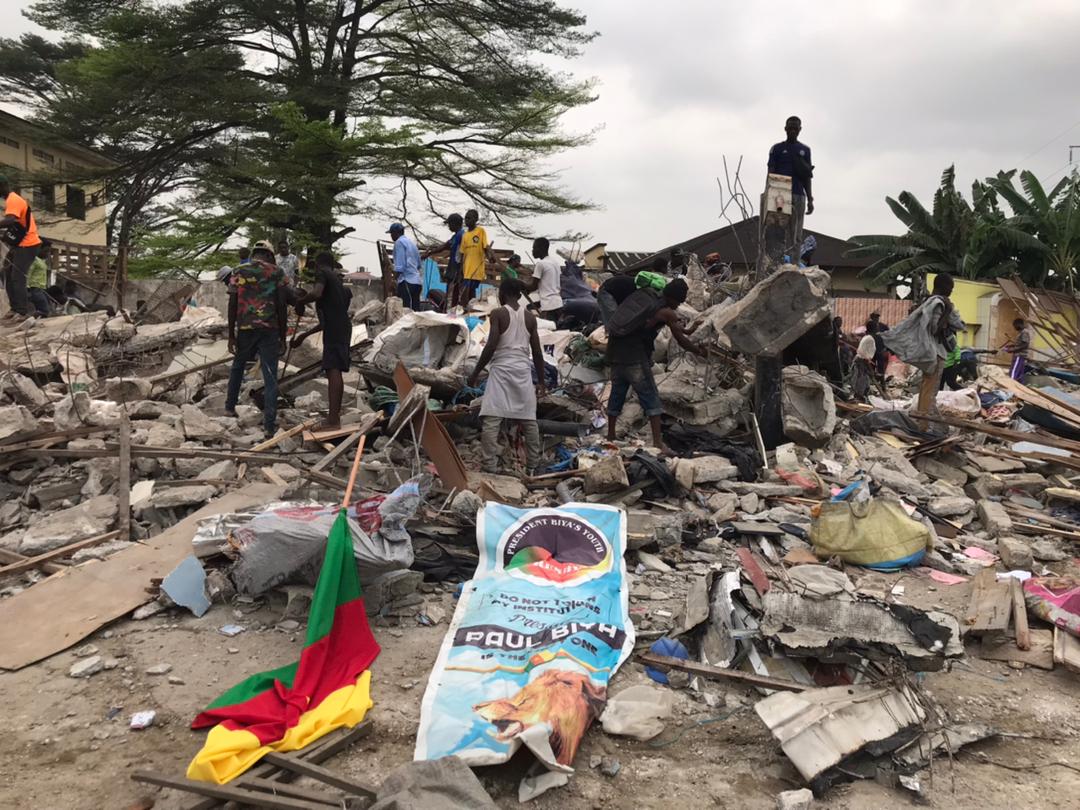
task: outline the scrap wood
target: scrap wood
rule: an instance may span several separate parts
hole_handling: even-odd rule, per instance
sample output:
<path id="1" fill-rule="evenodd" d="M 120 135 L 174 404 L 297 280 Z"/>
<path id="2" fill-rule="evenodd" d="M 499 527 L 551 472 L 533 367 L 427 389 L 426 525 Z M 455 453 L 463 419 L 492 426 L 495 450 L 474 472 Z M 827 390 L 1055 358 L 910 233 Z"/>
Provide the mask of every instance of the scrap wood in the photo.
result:
<path id="1" fill-rule="evenodd" d="M 1004 376 L 994 383 L 1014 394 L 1017 399 L 1045 410 L 1075 426 L 1080 428 L 1080 408 L 1064 400 L 1060 400 L 1024 385 L 1015 380 Z"/>
<path id="2" fill-rule="evenodd" d="M 1046 500 L 1062 500 L 1074 503 L 1080 503 L 1080 489 L 1072 489 L 1061 487 L 1051 487 L 1043 490 L 1042 493 Z"/>
<path id="3" fill-rule="evenodd" d="M 225 801 L 232 801 L 244 806 L 264 807 L 273 810 L 324 810 L 328 806 L 321 802 L 304 800 L 248 790 L 236 786 L 220 785 L 183 778 L 173 778 L 147 771 L 139 770 L 130 775 L 133 781 L 169 788 Z"/>
<path id="4" fill-rule="evenodd" d="M 371 719 L 366 719 L 351 728 L 340 728 L 302 749 L 285 753 L 280 755 L 292 759 L 299 759 L 316 764 L 320 764 L 346 749 L 358 740 L 368 735 L 372 728 Z M 280 784 L 293 781 L 298 775 L 295 771 L 282 769 L 263 760 L 246 772 L 237 782 L 251 778 L 268 780 Z M 186 810 L 213 810 L 222 806 L 224 802 L 211 798 L 206 798 Z"/>
<path id="5" fill-rule="evenodd" d="M 102 626 L 132 611 L 147 601 L 145 587 L 151 578 L 165 576 L 191 553 L 191 541 L 198 523 L 205 518 L 259 506 L 280 497 L 281 488 L 266 484 L 251 484 L 213 501 L 158 535 L 115 553 L 102 562 L 92 565 L 73 567 L 62 576 L 48 578 L 0 603 L 0 669 L 19 669 L 72 646 Z"/>
<path id="6" fill-rule="evenodd" d="M 991 425 L 986 423 L 931 414 L 919 414 L 919 419 L 983 433 L 998 438 L 1014 442 L 1034 440 L 1032 434 Z M 1038 443 L 1080 454 L 1080 442 L 1066 439 L 1056 436 L 1039 434 Z M 1049 457 L 1054 461 L 1058 457 Z"/>
<path id="7" fill-rule="evenodd" d="M 1001 661 L 1012 661 L 1047 670 L 1053 670 L 1053 633 L 1049 630 L 1034 629 L 1030 631 L 1029 649 L 1025 650 L 1020 648 L 1017 640 L 1006 635 L 984 636 L 978 649 L 978 656 L 984 660 Z"/>
<path id="8" fill-rule="evenodd" d="M 1010 592 L 1012 600 L 1014 629 L 1016 640 L 1016 646 L 1021 650 L 1031 650 L 1031 636 L 1028 624 L 1027 611 L 1022 586 L 1019 580 L 1014 577 L 1010 577 Z"/>
<path id="9" fill-rule="evenodd" d="M 31 558 L 7 549 L 0 548 L 0 562 L 7 564 L 24 562 Z M 46 562 L 37 566 L 47 573 L 52 574 L 64 570 L 66 566 L 58 563 Z"/>
<path id="10" fill-rule="evenodd" d="M 321 459 L 311 467 L 311 471 L 318 472 L 328 467 L 365 435 L 366 431 L 362 429 L 359 429 L 350 434 L 345 440 L 332 449 Z"/>
<path id="11" fill-rule="evenodd" d="M 764 596 L 769 591 L 771 584 L 758 562 L 749 548 L 741 547 L 737 549 L 736 553 L 743 567 L 759 595 Z"/>
<path id="12" fill-rule="evenodd" d="M 281 442 L 302 432 L 310 427 L 318 421 L 315 418 L 301 423 L 288 430 L 280 432 L 265 441 L 258 444 L 251 448 L 251 452 L 255 453 L 267 450 L 276 446 Z"/>
<path id="13" fill-rule="evenodd" d="M 1050 516 L 1031 509 L 1007 502 L 1004 502 L 1004 507 L 1011 515 L 1034 520 L 1049 526 L 1080 531 L 1080 524 L 1075 523 Z"/>
<path id="14" fill-rule="evenodd" d="M 970 602 L 964 625 L 968 633 L 975 634 L 990 632 L 1006 632 L 1012 611 L 1012 600 L 1009 582 L 998 582 L 994 568 L 984 568 L 972 579 Z"/>
<path id="15" fill-rule="evenodd" d="M 283 487 L 287 486 L 287 482 L 278 474 L 269 467 L 262 467 L 261 471 L 265 478 L 271 483 Z"/>
<path id="16" fill-rule="evenodd" d="M 746 685 L 768 689 L 795 692 L 805 691 L 813 687 L 792 681 L 733 670 L 724 669 L 681 659 L 649 653 L 641 653 L 636 658 L 642 663 L 659 668 L 676 669 L 713 680 L 724 680 L 735 681 Z"/>
<path id="17" fill-rule="evenodd" d="M 152 386 L 172 379 L 207 370 L 233 360 L 233 354 L 227 354 L 222 357 L 193 366 L 166 373 L 155 375 L 148 378 Z"/>
<path id="18" fill-rule="evenodd" d="M 463 490 L 469 487 L 468 473 L 453 441 L 439 420 L 426 418 L 426 412 L 413 416 L 413 425 L 420 429 L 422 446 L 433 463 L 444 486 Z M 399 361 L 394 371 L 393 378 L 400 402 L 404 400 L 415 385 L 404 365 Z"/>
<path id="19" fill-rule="evenodd" d="M 21 573 L 62 557 L 66 557 L 81 549 L 94 546 L 121 536 L 121 531 L 117 530 L 69 544 L 53 550 L 0 567 L 0 575 Z"/>
<path id="20" fill-rule="evenodd" d="M 1071 672 L 1080 673 L 1080 640 L 1055 625 L 1053 629 L 1053 662 L 1062 665 Z"/>
<path id="21" fill-rule="evenodd" d="M 258 777 L 246 777 L 235 780 L 232 784 L 239 789 L 248 790 L 257 793 L 267 793 L 275 796 L 288 797 L 317 803 L 326 807 L 335 808 L 341 807 L 341 798 L 337 795 L 304 787 L 269 780 Z M 259 802 L 258 797 L 252 797 L 249 801 Z"/>
<path id="22" fill-rule="evenodd" d="M 70 439 L 83 437 L 112 430 L 111 428 L 102 426 L 82 426 L 82 427 L 58 431 L 49 431 L 29 437 L 24 436 L 18 441 L 0 442 L 0 450 L 6 453 L 14 452 L 19 450 L 41 448 L 56 442 Z"/>
<path id="23" fill-rule="evenodd" d="M 118 473 L 117 477 L 118 497 L 118 519 L 119 539 L 126 542 L 131 540 L 131 512 L 130 508 L 131 472 L 131 433 L 130 424 L 126 411 L 122 411 L 120 425 L 118 429 Z"/>
<path id="24" fill-rule="evenodd" d="M 1046 535 L 1064 538 L 1075 541 L 1080 541 L 1080 532 L 1075 532 L 1043 525 L 1035 525 L 1028 523 L 1014 522 L 1013 529 L 1015 532 L 1027 535 Z"/>
<path id="25" fill-rule="evenodd" d="M 367 786 L 342 777 L 319 765 L 296 758 L 291 758 L 275 752 L 269 752 L 262 758 L 267 762 L 280 768 L 292 771 L 298 775 L 314 779 L 344 791 L 349 794 L 365 797 L 372 799 L 376 798 L 376 791 Z"/>

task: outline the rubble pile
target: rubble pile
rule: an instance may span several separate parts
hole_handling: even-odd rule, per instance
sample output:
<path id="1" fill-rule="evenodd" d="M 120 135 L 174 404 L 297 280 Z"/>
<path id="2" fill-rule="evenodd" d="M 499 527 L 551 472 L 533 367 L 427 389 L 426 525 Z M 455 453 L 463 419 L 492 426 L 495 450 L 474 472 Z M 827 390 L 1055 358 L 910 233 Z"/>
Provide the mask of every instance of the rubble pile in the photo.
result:
<path id="1" fill-rule="evenodd" d="M 1080 428 L 1075 386 L 1057 377 L 1014 382 L 988 368 L 961 402 L 924 426 L 905 412 L 916 381 L 894 379 L 881 408 L 853 403 L 822 374 L 802 364 L 786 365 L 779 380 L 785 444 L 765 449 L 753 416 L 753 356 L 775 357 L 829 315 L 826 273 L 787 267 L 733 301 L 696 276 L 693 304 L 682 308 L 701 357 L 658 339 L 652 367 L 664 409 L 662 447 L 653 447 L 648 421 L 635 400 L 628 403 L 613 441 L 603 437 L 609 385 L 602 361 L 604 331 L 541 330 L 551 384 L 537 406 L 545 466 L 526 476 L 523 438 L 510 426 L 498 474 L 480 473 L 479 391 L 464 385 L 486 342 L 491 297 L 475 301 L 469 317 L 364 308 L 340 430 L 311 433 L 326 397 L 315 345 L 297 348 L 282 373 L 278 433 L 268 440 L 261 429 L 261 377 L 249 374 L 235 418 L 223 412 L 228 361 L 221 314 L 195 311 L 172 323 L 147 325 L 95 313 L 0 329 L 0 618 L 0 668 L 20 669 L 81 643 L 117 619 L 194 614 L 228 639 L 256 626 L 248 615 L 272 604 L 280 616 L 262 629 L 294 638 L 301 633 L 350 470 L 357 483 L 346 517 L 366 611 L 385 648 L 406 635 L 449 623 L 489 553 L 477 554 L 483 514 L 492 502 L 565 521 L 613 512 L 625 534 L 625 581 L 615 586 L 632 622 L 628 659 L 618 661 L 606 692 L 580 687 L 589 702 L 583 751 L 597 737 L 623 738 L 623 760 L 598 756 L 596 772 L 606 780 L 627 778 L 630 756 L 689 716 L 699 745 L 707 717 L 755 724 L 794 790 L 777 791 L 780 807 L 805 807 L 841 782 L 868 779 L 925 800 L 945 749 L 987 745 L 1005 726 L 974 727 L 934 697 L 938 687 L 975 659 L 1009 668 L 1080 671 L 1080 577 L 1074 557 L 1080 534 L 1080 442 L 991 409 L 1003 404 L 1042 411 Z M 578 576 L 556 546 L 507 554 L 507 569 L 532 583 L 548 570 Z M 536 740 L 510 699 L 478 703 L 500 741 L 520 734 L 533 751 Z M 531 797 L 565 781 L 571 765 L 588 774 L 575 747 L 554 751 L 552 771 L 525 777 L 520 795 Z M 91 684 L 117 664 L 96 650 L 71 661 L 65 674 Z M 69 615 L 65 597 L 101 599 L 92 617 Z M 45 610 L 38 632 L 12 626 Z M 413 672 L 405 692 L 427 677 L 427 664 Z M 426 663 L 439 646 L 425 635 Z M 598 554 L 591 566 L 620 565 Z"/>

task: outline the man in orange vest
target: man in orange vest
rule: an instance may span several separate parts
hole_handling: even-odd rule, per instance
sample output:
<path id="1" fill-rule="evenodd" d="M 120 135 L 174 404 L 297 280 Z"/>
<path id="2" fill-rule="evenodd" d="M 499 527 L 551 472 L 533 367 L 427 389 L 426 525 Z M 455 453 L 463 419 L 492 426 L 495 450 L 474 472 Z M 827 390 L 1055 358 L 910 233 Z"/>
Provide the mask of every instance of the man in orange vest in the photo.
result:
<path id="1" fill-rule="evenodd" d="M 41 241 L 33 215 L 26 200 L 12 190 L 8 178 L 0 174 L 0 199 L 5 201 L 4 215 L 0 222 L 0 237 L 8 247 L 3 273 L 3 279 L 11 311 L 4 318 L 25 318 L 30 312 L 27 287 L 28 270 L 37 256 Z"/>

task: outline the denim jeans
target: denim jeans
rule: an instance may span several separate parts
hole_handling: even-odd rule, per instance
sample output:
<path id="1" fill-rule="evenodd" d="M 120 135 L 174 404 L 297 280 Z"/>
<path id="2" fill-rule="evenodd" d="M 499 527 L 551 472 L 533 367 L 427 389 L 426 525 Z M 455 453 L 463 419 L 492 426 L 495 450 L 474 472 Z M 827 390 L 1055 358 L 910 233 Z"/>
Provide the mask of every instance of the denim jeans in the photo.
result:
<path id="1" fill-rule="evenodd" d="M 418 310 L 421 300 L 422 284 L 411 284 L 404 281 L 399 281 L 397 287 L 397 294 L 402 300 L 405 307 L 414 311 Z"/>
<path id="2" fill-rule="evenodd" d="M 31 304 L 38 315 L 44 317 L 52 313 L 47 293 L 43 289 L 35 287 L 30 287 L 27 292 L 29 303 Z"/>
<path id="3" fill-rule="evenodd" d="M 278 393 L 277 372 L 280 349 L 280 336 L 277 329 L 262 329 L 238 330 L 236 340 L 236 350 L 231 368 L 225 405 L 227 410 L 234 410 L 237 404 L 246 365 L 257 357 L 259 358 L 264 384 L 264 428 L 268 433 L 276 430 L 276 417 Z"/>
<path id="4" fill-rule="evenodd" d="M 611 387 L 607 410 L 608 415 L 616 417 L 621 414 L 630 388 L 636 392 L 642 410 L 650 417 L 663 414 L 663 408 L 649 360 L 645 360 L 640 363 L 625 365 L 611 365 Z"/>
<path id="5" fill-rule="evenodd" d="M 11 310 L 20 315 L 25 316 L 30 314 L 30 308 L 28 303 L 27 278 L 29 269 L 37 255 L 39 248 L 35 246 L 9 248 L 4 267 L 3 275 L 4 283 Z"/>

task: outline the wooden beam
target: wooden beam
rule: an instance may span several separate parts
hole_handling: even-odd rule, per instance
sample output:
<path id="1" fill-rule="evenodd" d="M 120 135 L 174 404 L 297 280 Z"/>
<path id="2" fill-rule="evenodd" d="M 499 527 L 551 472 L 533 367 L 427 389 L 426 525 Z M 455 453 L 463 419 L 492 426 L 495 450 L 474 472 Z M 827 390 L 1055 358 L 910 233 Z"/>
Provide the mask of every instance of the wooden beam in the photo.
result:
<path id="1" fill-rule="evenodd" d="M 791 681 L 734 670 L 723 669 L 680 659 L 647 653 L 636 656 L 640 662 L 656 667 L 680 670 L 709 679 L 733 681 L 752 686 L 776 690 L 799 692 L 808 690 L 813 687 Z"/>
<path id="2" fill-rule="evenodd" d="M 120 531 L 113 531 L 108 533 L 75 542 L 42 554 L 26 558 L 25 560 L 0 567 L 0 575 L 20 573 L 56 559 L 67 556 L 83 548 L 87 548 L 116 538 L 120 535 Z"/>
<path id="3" fill-rule="evenodd" d="M 0 548 L 0 563 L 11 564 L 24 562 L 31 558 L 7 549 Z M 66 566 L 56 563 L 45 562 L 39 567 L 47 573 L 52 574 L 64 570 Z"/>
<path id="4" fill-rule="evenodd" d="M 122 410 L 118 436 L 119 452 L 118 487 L 118 525 L 119 539 L 130 542 L 131 528 L 130 492 L 131 486 L 131 443 L 130 424 L 126 411 Z"/>
<path id="5" fill-rule="evenodd" d="M 330 807 L 339 808 L 341 804 L 341 797 L 336 795 L 308 788 L 296 786 L 260 777 L 242 776 L 232 783 L 239 788 L 280 796 L 284 796 L 317 803 Z"/>
<path id="6" fill-rule="evenodd" d="M 317 420 L 312 419 L 301 423 L 288 430 L 279 433 L 267 440 L 258 444 L 251 448 L 251 452 L 255 453 L 267 450 L 276 446 L 285 439 L 301 433 L 311 427 Z"/>
<path id="7" fill-rule="evenodd" d="M 1021 583 L 1018 579 L 1010 576 L 1010 592 L 1012 600 L 1012 606 L 1013 620 L 1017 647 L 1021 650 L 1031 650 L 1031 637 L 1029 629 L 1026 606 Z"/>
<path id="8" fill-rule="evenodd" d="M 215 360 L 209 361 L 173 372 L 165 373 L 153 376 L 148 379 L 154 385 L 179 377 L 182 377 L 188 374 L 207 370 L 223 364 L 232 360 L 234 355 L 229 354 Z"/>
<path id="9" fill-rule="evenodd" d="M 321 471 L 329 466 L 357 442 L 367 432 L 361 429 L 355 431 L 351 434 L 342 442 L 328 452 L 324 457 L 311 467 L 312 472 L 317 472 Z"/>
<path id="10" fill-rule="evenodd" d="M 133 781 L 169 788 L 225 801 L 233 801 L 242 805 L 251 805 L 268 808 L 272 810 L 325 810 L 325 804 L 263 793 L 258 793 L 227 785 L 221 785 L 181 778 L 173 778 L 147 771 L 137 770 L 130 775 Z"/>
<path id="11" fill-rule="evenodd" d="M 262 757 L 268 763 L 293 772 L 299 775 L 315 779 L 326 784 L 344 791 L 349 794 L 364 797 L 374 800 L 376 796 L 376 791 L 368 786 L 352 781 L 316 764 L 292 758 L 273 752 L 269 752 Z"/>

